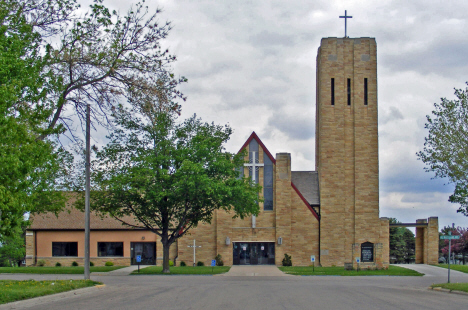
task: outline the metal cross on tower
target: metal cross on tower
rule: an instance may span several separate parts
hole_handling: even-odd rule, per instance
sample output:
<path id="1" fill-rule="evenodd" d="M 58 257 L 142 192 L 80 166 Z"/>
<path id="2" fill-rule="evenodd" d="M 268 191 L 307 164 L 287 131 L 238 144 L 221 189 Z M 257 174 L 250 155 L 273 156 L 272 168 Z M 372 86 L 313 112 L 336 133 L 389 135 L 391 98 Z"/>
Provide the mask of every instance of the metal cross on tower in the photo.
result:
<path id="1" fill-rule="evenodd" d="M 343 16 L 339 16 L 339 18 L 344 18 L 345 20 L 345 39 L 347 36 L 347 20 L 348 18 L 352 18 L 352 16 L 348 16 L 347 14 L 347 10 L 345 10 L 345 15 Z"/>
<path id="2" fill-rule="evenodd" d="M 244 164 L 244 166 L 249 168 L 249 171 L 251 171 L 251 177 L 253 182 L 256 183 L 256 171 L 260 170 L 259 169 L 259 167 L 263 167 L 265 165 L 262 163 L 258 163 L 258 159 L 256 159 L 256 152 L 254 151 L 253 150 L 251 159 L 249 163 Z M 256 228 L 256 218 L 253 214 L 252 219 L 252 228 Z"/>

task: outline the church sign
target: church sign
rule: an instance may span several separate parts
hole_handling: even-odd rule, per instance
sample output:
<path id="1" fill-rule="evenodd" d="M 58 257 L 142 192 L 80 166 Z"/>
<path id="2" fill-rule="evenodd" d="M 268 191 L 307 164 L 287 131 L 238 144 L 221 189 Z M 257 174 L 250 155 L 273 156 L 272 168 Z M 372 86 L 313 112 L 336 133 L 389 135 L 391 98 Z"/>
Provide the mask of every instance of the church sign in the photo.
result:
<path id="1" fill-rule="evenodd" d="M 374 260 L 374 244 L 369 242 L 364 242 L 366 243 L 361 244 L 361 262 L 373 262 Z"/>

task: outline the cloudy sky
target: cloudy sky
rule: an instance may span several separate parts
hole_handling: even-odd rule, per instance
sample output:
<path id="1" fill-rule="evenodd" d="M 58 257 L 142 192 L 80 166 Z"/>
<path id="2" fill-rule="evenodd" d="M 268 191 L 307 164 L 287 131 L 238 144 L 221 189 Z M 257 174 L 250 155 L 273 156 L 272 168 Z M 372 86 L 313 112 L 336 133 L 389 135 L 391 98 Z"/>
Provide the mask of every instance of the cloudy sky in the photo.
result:
<path id="1" fill-rule="evenodd" d="M 415 153 L 423 148 L 426 116 L 432 112 L 433 103 L 439 102 L 441 97 L 454 98 L 453 88 L 464 88 L 468 77 L 468 2 L 460 0 L 435 1 L 431 0 L 329 1 L 280 0 L 268 1 L 260 0 L 214 1 L 165 0 L 149 2 L 150 11 L 158 7 L 163 9 L 159 19 L 172 21 L 174 28 L 164 44 L 179 58 L 174 67 L 174 73 L 187 77 L 189 82 L 180 89 L 189 97 L 183 108 L 183 118 L 195 113 L 204 120 L 221 124 L 229 123 L 235 131 L 226 149 L 236 153 L 253 130 L 257 133 L 271 153 L 291 152 L 293 170 L 315 170 L 315 86 L 316 54 L 322 37 L 344 37 L 344 20 L 339 18 L 346 10 L 353 18 L 348 21 L 348 37 L 375 37 L 378 49 L 379 159 L 380 163 L 380 216 L 394 217 L 403 222 L 413 222 L 417 219 L 438 216 L 440 228 L 447 225 L 468 226 L 468 218 L 456 213 L 457 206 L 446 201 L 454 188 L 443 180 L 432 180 L 433 174 L 425 172 Z M 127 11 L 131 1 L 106 0 L 105 4 L 122 12 Z M 85 8 L 88 2 L 80 1 Z"/>

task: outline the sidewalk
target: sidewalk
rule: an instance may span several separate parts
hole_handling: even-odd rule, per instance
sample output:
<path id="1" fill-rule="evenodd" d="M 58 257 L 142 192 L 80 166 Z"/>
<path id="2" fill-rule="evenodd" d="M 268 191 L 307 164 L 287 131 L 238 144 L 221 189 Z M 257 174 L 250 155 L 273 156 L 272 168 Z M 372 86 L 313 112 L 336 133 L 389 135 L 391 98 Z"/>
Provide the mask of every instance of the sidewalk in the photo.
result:
<path id="1" fill-rule="evenodd" d="M 270 276 L 291 276 L 280 271 L 275 265 L 244 265 L 240 266 L 236 265 L 231 267 L 231 269 L 226 273 L 218 276 L 263 276 L 261 277 Z"/>
<path id="2" fill-rule="evenodd" d="M 131 274 L 134 270 L 138 270 L 138 265 L 131 265 L 131 266 L 115 270 L 108 272 L 95 272 L 91 273 L 91 275 L 96 276 L 125 276 Z M 149 265 L 140 265 L 140 269 L 142 269 L 146 267 L 149 267 Z"/>

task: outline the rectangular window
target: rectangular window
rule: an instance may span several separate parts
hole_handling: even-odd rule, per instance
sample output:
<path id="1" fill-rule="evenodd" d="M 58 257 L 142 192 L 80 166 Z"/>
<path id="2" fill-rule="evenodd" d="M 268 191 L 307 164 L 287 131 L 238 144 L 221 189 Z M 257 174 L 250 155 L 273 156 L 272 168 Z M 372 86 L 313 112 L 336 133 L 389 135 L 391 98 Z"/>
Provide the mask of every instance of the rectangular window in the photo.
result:
<path id="1" fill-rule="evenodd" d="M 263 195 L 264 201 L 264 210 L 271 211 L 273 210 L 273 164 L 269 157 L 264 154 L 264 185 L 263 183 L 264 191 Z"/>
<path id="2" fill-rule="evenodd" d="M 52 256 L 78 256 L 77 253 L 77 242 L 52 242 Z"/>
<path id="3" fill-rule="evenodd" d="M 331 78 L 331 105 L 334 105 L 335 103 L 335 91 L 334 78 Z"/>
<path id="4" fill-rule="evenodd" d="M 347 81 L 347 103 L 349 107 L 351 104 L 351 79 L 348 78 Z"/>
<path id="5" fill-rule="evenodd" d="M 364 105 L 368 105 L 368 79 L 366 78 L 364 78 Z"/>
<path id="6" fill-rule="evenodd" d="M 110 256 L 123 256 L 123 242 L 98 242 L 98 255 L 99 257 Z"/>

